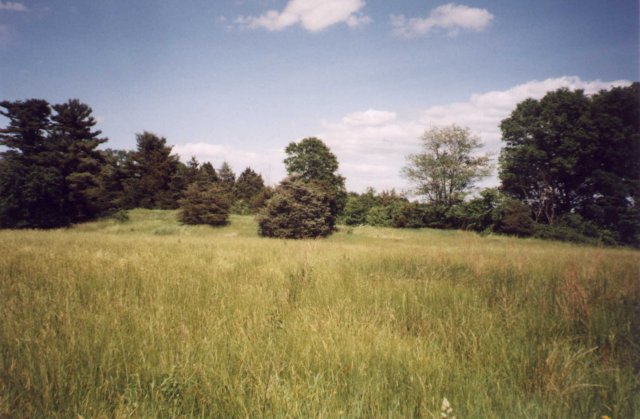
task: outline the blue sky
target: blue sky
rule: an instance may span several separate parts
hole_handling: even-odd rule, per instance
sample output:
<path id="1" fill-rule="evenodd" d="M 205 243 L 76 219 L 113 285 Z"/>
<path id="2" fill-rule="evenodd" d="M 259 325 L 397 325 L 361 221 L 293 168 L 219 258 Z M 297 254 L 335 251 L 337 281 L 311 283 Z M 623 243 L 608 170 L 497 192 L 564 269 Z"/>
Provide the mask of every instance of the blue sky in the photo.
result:
<path id="1" fill-rule="evenodd" d="M 226 159 L 238 173 L 250 165 L 273 184 L 284 176 L 283 150 L 289 142 L 315 135 L 323 139 L 338 157 L 349 189 L 359 191 L 370 185 L 380 189 L 410 187 L 399 175 L 407 154 L 418 151 L 420 134 L 429 127 L 453 123 L 468 127 L 485 142 L 485 150 L 498 155 L 500 144 L 499 123 L 520 101 L 560 87 L 582 88 L 590 93 L 639 79 L 638 0 L 609 0 L 471 1 L 455 2 L 423 0 L 187 0 L 179 1 L 123 0 L 0 0 L 0 98 L 12 100 L 38 97 L 57 103 L 76 97 L 92 107 L 110 148 L 135 148 L 135 134 L 147 130 L 163 136 L 186 161 L 191 155 L 218 166 Z M 495 176 L 482 184 L 495 184 Z"/>

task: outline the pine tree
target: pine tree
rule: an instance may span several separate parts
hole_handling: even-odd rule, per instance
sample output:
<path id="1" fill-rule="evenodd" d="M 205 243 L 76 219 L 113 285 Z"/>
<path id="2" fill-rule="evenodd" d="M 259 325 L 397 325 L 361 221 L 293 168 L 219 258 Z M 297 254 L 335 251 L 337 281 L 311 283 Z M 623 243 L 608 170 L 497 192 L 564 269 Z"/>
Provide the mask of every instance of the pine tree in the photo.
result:
<path id="1" fill-rule="evenodd" d="M 178 168 L 178 156 L 171 154 L 172 147 L 166 145 L 166 139 L 145 131 L 141 134 L 137 134 L 137 149 L 132 155 L 129 170 L 131 176 L 125 183 L 126 206 L 160 209 L 176 209 L 178 204 L 172 192 L 170 183 Z"/>
<path id="2" fill-rule="evenodd" d="M 203 224 L 215 226 L 223 225 L 227 223 L 232 198 L 224 186 L 219 183 L 208 183 L 200 181 L 196 181 L 187 188 L 184 198 L 180 200 L 180 211 L 178 215 L 179 220 L 185 224 Z"/>

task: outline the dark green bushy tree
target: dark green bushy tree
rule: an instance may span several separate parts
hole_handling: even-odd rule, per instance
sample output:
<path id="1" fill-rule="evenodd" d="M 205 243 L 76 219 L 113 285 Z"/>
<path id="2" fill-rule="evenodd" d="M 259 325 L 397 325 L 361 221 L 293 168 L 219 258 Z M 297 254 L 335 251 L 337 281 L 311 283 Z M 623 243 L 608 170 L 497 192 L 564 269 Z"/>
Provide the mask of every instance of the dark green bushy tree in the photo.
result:
<path id="1" fill-rule="evenodd" d="M 189 186 L 185 192 L 183 197 L 180 201 L 180 210 L 178 214 L 179 220 L 185 224 L 203 224 L 217 226 L 226 224 L 227 222 L 232 201 L 232 197 L 223 185 L 219 183 L 209 183 L 197 181 Z"/>
<path id="2" fill-rule="evenodd" d="M 640 244 L 640 220 L 637 205 L 640 187 L 640 83 L 601 92 L 589 98 L 582 90 L 572 91 L 561 89 L 547 94 L 540 100 L 528 99 L 521 103 L 501 125 L 505 145 L 502 150 L 500 176 L 505 193 L 524 202 L 531 208 L 536 221 L 549 224 L 566 215 L 575 213 L 602 229 L 613 232 L 616 239 L 623 243 Z"/>
<path id="3" fill-rule="evenodd" d="M 292 176 L 283 180 L 258 216 L 259 234 L 263 236 L 295 239 L 323 237 L 332 233 L 330 199 L 325 190 L 318 188 L 296 176 Z"/>
<path id="4" fill-rule="evenodd" d="M 253 213 L 259 209 L 264 204 L 263 195 L 263 191 L 265 187 L 264 182 L 261 175 L 257 173 L 250 168 L 246 168 L 240 175 L 236 181 L 235 188 L 236 206 L 241 207 L 246 207 L 249 212 Z"/>
<path id="5" fill-rule="evenodd" d="M 334 228 L 338 216 L 342 211 L 346 203 L 347 196 L 344 177 L 337 174 L 338 162 L 336 157 L 320 139 L 313 137 L 302 139 L 299 143 L 290 143 L 285 150 L 287 156 L 284 161 L 286 169 L 289 175 L 298 174 L 300 180 L 309 184 L 313 184 L 314 188 L 324 190 L 329 198 L 331 217 L 329 218 L 330 228 Z"/>

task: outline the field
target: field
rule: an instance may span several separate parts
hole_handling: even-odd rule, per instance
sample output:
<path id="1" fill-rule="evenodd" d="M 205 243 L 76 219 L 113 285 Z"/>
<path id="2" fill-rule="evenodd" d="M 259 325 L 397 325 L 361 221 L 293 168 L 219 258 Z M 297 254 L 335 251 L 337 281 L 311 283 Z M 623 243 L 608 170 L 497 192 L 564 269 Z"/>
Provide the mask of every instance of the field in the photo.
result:
<path id="1" fill-rule="evenodd" d="M 640 412 L 640 251 L 599 248 L 453 231 L 384 229 L 371 227 L 345 228 L 324 241 L 288 241 L 259 238 L 252 217 L 233 216 L 230 225 L 219 229 L 178 225 L 173 212 L 134 210 L 129 221 L 104 220 L 55 231 L 0 231 L 0 417 L 413 417 L 440 418 L 443 398 L 448 399 L 457 418 L 519 417 L 536 418 L 639 418 Z"/>

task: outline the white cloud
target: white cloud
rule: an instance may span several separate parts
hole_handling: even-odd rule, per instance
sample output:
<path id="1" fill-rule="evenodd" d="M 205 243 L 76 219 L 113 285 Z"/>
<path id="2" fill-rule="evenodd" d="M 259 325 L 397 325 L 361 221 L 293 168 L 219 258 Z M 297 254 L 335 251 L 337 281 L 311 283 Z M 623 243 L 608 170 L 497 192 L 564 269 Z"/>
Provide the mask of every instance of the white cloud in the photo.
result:
<path id="1" fill-rule="evenodd" d="M 340 172 L 346 177 L 348 190 L 363 191 L 368 185 L 379 189 L 408 189 L 409 185 L 399 174 L 407 155 L 419 151 L 419 138 L 423 132 L 431 127 L 455 124 L 469 128 L 473 134 L 478 135 L 484 143 L 483 152 L 489 152 L 498 157 L 501 145 L 500 122 L 509 116 L 517 104 L 528 98 L 540 99 L 548 92 L 564 87 L 571 89 L 583 89 L 586 94 L 592 94 L 611 87 L 629 85 L 630 81 L 620 80 L 607 82 L 599 81 L 584 81 L 577 77 L 562 77 L 539 81 L 530 81 L 505 90 L 475 94 L 471 95 L 467 101 L 433 106 L 418 111 L 415 117 L 402 117 L 391 111 L 370 110 L 352 113 L 335 122 L 323 122 L 323 132 L 318 134 L 327 144 L 337 156 L 340 163 Z M 480 184 L 482 186 L 495 186 L 498 178 L 494 175 Z"/>
<path id="2" fill-rule="evenodd" d="M 5 10 L 5 11 L 16 12 L 28 12 L 28 8 L 23 4 L 18 2 L 10 2 L 12 1 L 6 2 L 0 1 L 0 11 Z"/>
<path id="3" fill-rule="evenodd" d="M 370 23 L 371 19 L 360 12 L 365 4 L 364 0 L 289 0 L 283 11 L 270 10 L 260 16 L 241 16 L 236 19 L 236 23 L 242 27 L 252 29 L 262 28 L 271 31 L 279 31 L 291 26 L 299 24 L 305 29 L 311 32 L 317 32 L 335 24 L 344 23 L 353 28 Z"/>
<path id="4" fill-rule="evenodd" d="M 426 18 L 414 17 L 416 18 L 408 18 L 403 15 L 392 15 L 390 18 L 394 33 L 399 36 L 409 38 L 421 36 L 425 35 L 434 30 L 440 29 L 445 31 L 451 36 L 455 36 L 462 30 L 476 31 L 477 32 L 482 31 L 490 25 L 494 17 L 488 10 L 450 3 L 438 7 L 432 10 Z"/>
<path id="5" fill-rule="evenodd" d="M 396 113 L 392 112 L 370 109 L 363 112 L 356 112 L 345 116 L 342 120 L 345 124 L 355 126 L 361 126 L 365 125 L 374 126 L 384 124 L 392 121 L 396 119 Z"/>
<path id="6" fill-rule="evenodd" d="M 455 124 L 469 128 L 473 134 L 480 136 L 484 144 L 482 152 L 489 152 L 498 157 L 501 145 L 500 122 L 509 116 L 517 104 L 528 98 L 540 99 L 548 92 L 564 87 L 574 90 L 583 89 L 587 95 L 612 87 L 630 85 L 628 80 L 607 81 L 584 81 L 577 77 L 560 77 L 540 81 L 534 80 L 507 89 L 474 94 L 465 101 L 438 105 L 412 111 L 405 116 L 389 110 L 370 109 L 350 113 L 333 121 L 323 121 L 321 130 L 314 134 L 325 142 L 336 155 L 340 164 L 339 172 L 346 177 L 348 190 L 363 192 L 369 185 L 379 190 L 387 189 L 408 190 L 410 186 L 400 175 L 400 170 L 406 163 L 406 155 L 420 151 L 419 138 L 427 128 Z M 227 160 L 238 175 L 248 165 L 261 174 L 268 184 L 276 184 L 286 176 L 283 161 L 285 156 L 284 149 L 246 150 L 232 146 L 197 141 L 176 145 L 173 149 L 186 163 L 193 155 L 201 162 L 210 161 L 216 167 Z M 498 185 L 495 174 L 478 185 L 484 187 Z"/>

